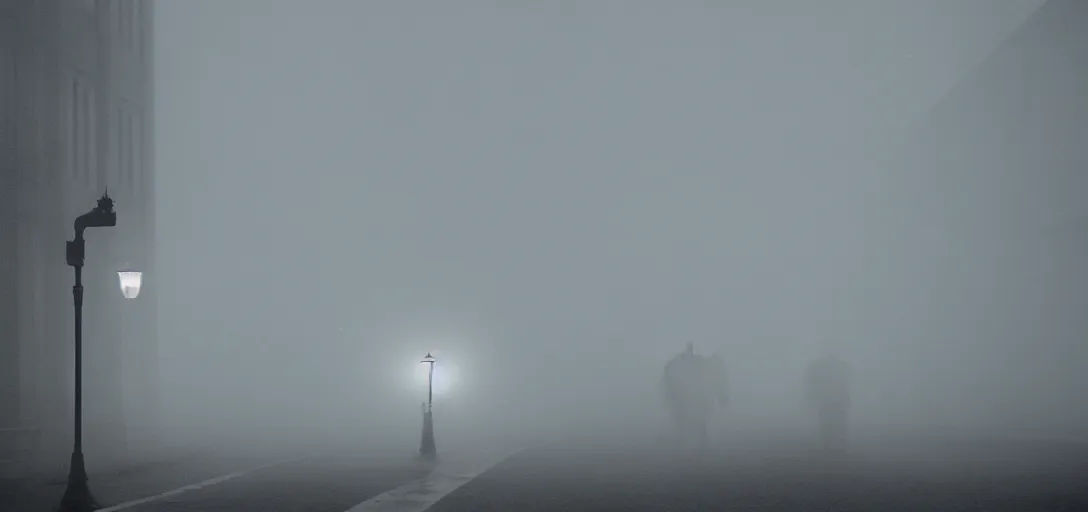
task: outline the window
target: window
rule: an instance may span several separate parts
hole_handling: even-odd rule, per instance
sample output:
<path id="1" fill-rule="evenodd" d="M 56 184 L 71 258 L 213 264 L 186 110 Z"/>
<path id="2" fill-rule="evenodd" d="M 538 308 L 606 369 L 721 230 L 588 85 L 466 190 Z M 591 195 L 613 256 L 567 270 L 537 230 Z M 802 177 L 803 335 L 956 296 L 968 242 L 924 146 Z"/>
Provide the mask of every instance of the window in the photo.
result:
<path id="1" fill-rule="evenodd" d="M 113 33 L 116 37 L 115 39 L 123 44 L 127 44 L 126 15 L 125 13 L 126 9 L 125 0 L 110 0 L 109 8 L 110 12 L 110 24 Z"/>
<path id="2" fill-rule="evenodd" d="M 68 166 L 72 176 L 83 183 L 90 183 L 97 170 L 97 149 L 95 145 L 96 135 L 95 124 L 97 116 L 95 110 L 95 91 L 78 78 L 72 78 L 68 94 L 67 131 L 66 151 L 68 158 Z"/>
<path id="3" fill-rule="evenodd" d="M 111 112 L 109 133 L 110 133 L 109 143 L 110 147 L 109 165 L 112 176 L 111 181 L 115 182 L 117 186 L 122 187 L 125 185 L 125 179 L 123 171 L 120 166 L 121 145 L 120 147 L 121 122 L 122 114 L 120 110 L 115 109 Z"/>
<path id="4" fill-rule="evenodd" d="M 140 20 L 142 8 L 140 0 L 112 0 L 110 5 L 112 25 L 119 41 L 130 50 L 137 51 L 140 37 L 139 36 Z"/>
<path id="5" fill-rule="evenodd" d="M 130 188 L 134 188 L 134 183 L 132 159 L 133 133 L 132 126 L 132 115 L 127 111 L 124 116 L 122 139 L 123 143 L 122 164 L 123 171 L 126 177 L 126 181 Z"/>
<path id="6" fill-rule="evenodd" d="M 14 60 L 12 55 L 13 45 L 9 42 L 13 38 L 8 34 L 0 33 L 0 172 L 6 171 L 8 166 L 13 164 L 12 155 L 14 151 L 14 122 L 16 105 L 14 99 L 14 77 L 15 73 Z"/>
<path id="7" fill-rule="evenodd" d="M 83 143 L 84 173 L 82 177 L 85 183 L 93 183 L 98 177 L 97 119 L 98 117 L 95 90 L 89 87 L 83 87 Z"/>
<path id="8" fill-rule="evenodd" d="M 114 149 L 115 155 L 113 164 L 116 168 L 119 184 L 134 192 L 138 192 L 139 182 L 139 168 L 141 164 L 142 148 L 141 127 L 140 118 L 133 112 L 126 108 L 120 108 L 115 115 L 115 125 L 114 130 L 115 136 Z"/>
<path id="9" fill-rule="evenodd" d="M 141 175 L 143 164 L 142 160 L 143 150 L 143 128 L 142 118 L 137 114 L 133 116 L 130 125 L 130 141 L 131 145 L 130 156 L 130 173 L 133 191 L 139 194 L 141 183 Z"/>
<path id="10" fill-rule="evenodd" d="M 142 8 L 141 4 L 141 0 L 128 0 L 131 4 L 128 10 L 129 12 L 130 25 L 129 34 L 129 42 L 130 46 L 134 52 L 138 52 L 140 43 L 140 31 L 141 23 L 140 16 Z"/>
<path id="11" fill-rule="evenodd" d="M 70 172 L 72 176 L 78 179 L 81 175 L 84 162 L 82 155 L 83 146 L 82 141 L 82 91 L 78 80 L 71 80 L 68 104 L 68 114 L 67 125 L 68 139 L 66 145 Z"/>
<path id="12" fill-rule="evenodd" d="M 95 123 L 96 119 L 94 90 L 77 78 L 72 78 L 71 83 L 68 118 L 68 131 L 67 151 L 69 159 L 69 168 L 73 177 L 84 183 L 90 183 L 91 179 L 95 176 L 97 152 L 95 145 Z"/>
<path id="13" fill-rule="evenodd" d="M 127 113 L 123 108 L 115 111 L 113 133 L 114 133 L 112 165 L 117 176 L 118 184 L 123 187 L 130 187 L 131 181 L 128 173 L 127 160 L 127 150 L 128 146 L 127 139 L 127 122 L 128 120 Z"/>

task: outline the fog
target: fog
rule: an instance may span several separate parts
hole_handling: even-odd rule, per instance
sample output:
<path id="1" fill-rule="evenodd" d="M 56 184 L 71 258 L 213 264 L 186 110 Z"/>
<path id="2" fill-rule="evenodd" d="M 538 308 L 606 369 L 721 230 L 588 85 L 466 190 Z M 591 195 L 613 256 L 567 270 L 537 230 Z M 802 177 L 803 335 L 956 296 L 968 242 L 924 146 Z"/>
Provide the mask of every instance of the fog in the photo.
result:
<path id="1" fill-rule="evenodd" d="M 199 444 L 360 442 L 411 452 L 419 442 L 420 406 L 427 392 L 419 360 L 430 351 L 438 360 L 434 412 L 440 450 L 455 439 L 503 435 L 516 442 L 610 430 L 651 431 L 665 423 L 657 389 L 664 363 L 691 341 L 699 354 L 721 353 L 729 369 L 731 401 L 722 422 L 800 426 L 803 367 L 833 344 L 855 367 L 856 421 L 872 424 L 1020 425 L 1056 433 L 1084 429 L 1082 402 L 1084 350 L 1070 348 L 1065 357 L 1077 358 L 1058 386 L 1037 384 L 1055 368 L 1028 358 L 1010 359 L 1006 331 L 1016 329 L 1021 345 L 1048 338 L 1024 354 L 1055 353 L 1086 332 L 1075 308 L 1044 320 L 1023 311 L 1022 301 L 992 299 L 1049 291 L 1035 279 L 996 292 L 952 260 L 968 253 L 977 262 L 997 245 L 943 253 L 950 243 L 968 249 L 961 232 L 925 229 L 939 224 L 891 198 L 910 181 L 940 188 L 906 164 L 928 151 L 916 135 L 939 103 L 1043 2 L 1032 0 L 886 0 L 687 2 L 478 2 L 191 0 L 157 2 L 155 18 L 157 209 L 159 312 L 161 402 L 172 440 Z M 985 180 L 989 157 L 979 156 L 977 188 L 1001 191 L 1018 180 Z M 960 203 L 985 223 L 1001 205 Z M 1060 396 L 1053 407 L 1019 415 L 1044 397 Z M 1084 274 L 1071 260 L 1049 264 L 1072 276 Z M 979 322 L 998 317 L 1025 328 Z M 1023 170 L 1018 181 L 1048 180 Z"/>

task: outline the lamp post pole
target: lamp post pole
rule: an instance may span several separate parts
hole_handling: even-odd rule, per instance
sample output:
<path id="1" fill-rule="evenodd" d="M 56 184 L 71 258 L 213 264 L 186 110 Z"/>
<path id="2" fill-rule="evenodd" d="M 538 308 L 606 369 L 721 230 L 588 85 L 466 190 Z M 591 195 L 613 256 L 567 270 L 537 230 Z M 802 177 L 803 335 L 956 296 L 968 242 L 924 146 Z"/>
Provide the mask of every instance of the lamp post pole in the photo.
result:
<path id="1" fill-rule="evenodd" d="M 89 212 L 78 217 L 74 222 L 75 238 L 66 244 L 66 263 L 74 268 L 75 282 L 73 288 L 74 320 L 74 358 L 75 372 L 74 395 L 74 440 L 66 489 L 59 508 L 59 512 L 90 512 L 99 508 L 89 489 L 82 447 L 82 309 L 83 301 L 82 268 L 84 264 L 85 241 L 83 235 L 86 228 L 93 227 L 111 227 L 116 225 L 116 214 L 113 208 L 113 200 L 106 193 L 98 201 L 97 206 Z"/>
<path id="2" fill-rule="evenodd" d="M 435 460 L 436 456 L 436 446 L 434 434 L 432 410 L 433 396 L 433 380 L 435 359 L 429 352 L 421 362 L 429 365 L 428 372 L 428 400 L 423 415 L 423 424 L 420 449 L 420 455 L 424 460 L 431 461 Z"/>
<path id="3" fill-rule="evenodd" d="M 433 402 L 433 384 L 434 364 L 433 360 L 429 362 L 428 385 L 428 404 L 427 411 L 431 413 Z"/>

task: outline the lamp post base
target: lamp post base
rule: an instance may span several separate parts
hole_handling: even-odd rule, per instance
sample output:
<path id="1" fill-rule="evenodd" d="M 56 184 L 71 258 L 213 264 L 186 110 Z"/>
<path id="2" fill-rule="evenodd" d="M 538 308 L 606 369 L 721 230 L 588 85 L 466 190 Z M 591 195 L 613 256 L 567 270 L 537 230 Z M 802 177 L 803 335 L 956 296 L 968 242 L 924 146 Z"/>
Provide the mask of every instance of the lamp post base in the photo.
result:
<path id="1" fill-rule="evenodd" d="M 437 456 L 433 425 L 432 413 L 429 411 L 424 412 L 423 425 L 420 448 L 419 453 L 422 460 L 429 461 L 434 461 Z"/>
<path id="2" fill-rule="evenodd" d="M 91 512 L 100 509 L 90 490 L 82 453 L 74 452 L 71 458 L 70 473 L 69 471 L 67 486 L 60 505 L 56 511 L 60 512 Z"/>

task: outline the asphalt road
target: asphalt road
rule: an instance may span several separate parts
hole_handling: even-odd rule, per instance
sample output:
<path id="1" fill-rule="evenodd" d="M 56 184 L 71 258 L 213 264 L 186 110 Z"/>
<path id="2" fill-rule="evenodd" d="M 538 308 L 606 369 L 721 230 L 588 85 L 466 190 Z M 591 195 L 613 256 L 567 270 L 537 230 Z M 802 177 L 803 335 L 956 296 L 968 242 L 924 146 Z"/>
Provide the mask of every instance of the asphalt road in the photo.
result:
<path id="1" fill-rule="evenodd" d="M 807 439 L 758 435 L 733 439 L 701 457 L 655 444 L 556 446 L 526 452 L 500 464 L 452 492 L 427 511 L 431 512 L 542 511 L 671 511 L 872 511 L 876 512 L 1007 511 L 1041 512 L 1088 511 L 1088 448 L 1076 444 L 907 434 L 885 435 L 874 433 L 856 440 L 849 455 L 833 459 L 811 449 Z"/>
<path id="2" fill-rule="evenodd" d="M 485 457 L 444 457 L 437 467 L 421 464 L 406 453 L 382 456 L 336 453 L 273 461 L 221 460 L 147 471 L 112 482 L 104 477 L 91 482 L 106 510 L 132 512 L 214 512 L 237 511 L 288 512 L 388 512 L 681 511 L 999 511 L 1049 512 L 1088 511 L 1088 445 L 1064 442 L 1049 442 L 903 432 L 856 433 L 849 454 L 831 458 L 812 448 L 811 438 L 796 433 L 761 431 L 725 435 L 709 452 L 682 451 L 656 438 L 566 440 L 504 457 L 507 451 L 495 448 Z M 52 510 L 60 491 L 53 488 L 47 502 L 0 503 L 0 510 L 27 512 Z M 471 454 L 488 450 L 479 447 L 462 451 Z"/>
<path id="3" fill-rule="evenodd" d="M 314 454 L 302 457 L 240 456 L 211 456 L 180 463 L 143 467 L 130 471 L 108 474 L 92 474 L 89 483 L 98 503 L 106 512 L 251 511 L 274 512 L 343 512 L 376 495 L 427 474 L 433 468 L 415 461 L 409 453 L 379 457 L 357 454 Z M 65 487 L 64 478 L 52 478 L 44 481 L 29 479 L 4 481 L 0 487 L 0 512 L 52 512 L 58 504 Z"/>
<path id="4" fill-rule="evenodd" d="M 93 466 L 89 467 L 89 484 L 96 499 L 103 506 L 120 503 L 141 498 L 248 467 L 268 463 L 276 458 L 253 456 L 211 456 L 205 453 L 193 453 L 178 457 L 123 466 L 103 471 Z M 32 473 L 10 478 L 0 479 L 0 512 L 24 512 L 51 511 L 56 508 L 65 489 L 67 469 L 47 474 Z"/>
<path id="5" fill-rule="evenodd" d="M 415 462 L 410 455 L 386 460 L 351 456 L 326 456 L 301 458 L 231 475 L 229 479 L 213 480 L 197 488 L 191 488 L 173 495 L 154 497 L 145 503 L 116 509 L 126 512 L 220 512 L 251 511 L 274 512 L 343 512 L 370 498 L 423 476 L 430 470 L 428 466 Z"/>

